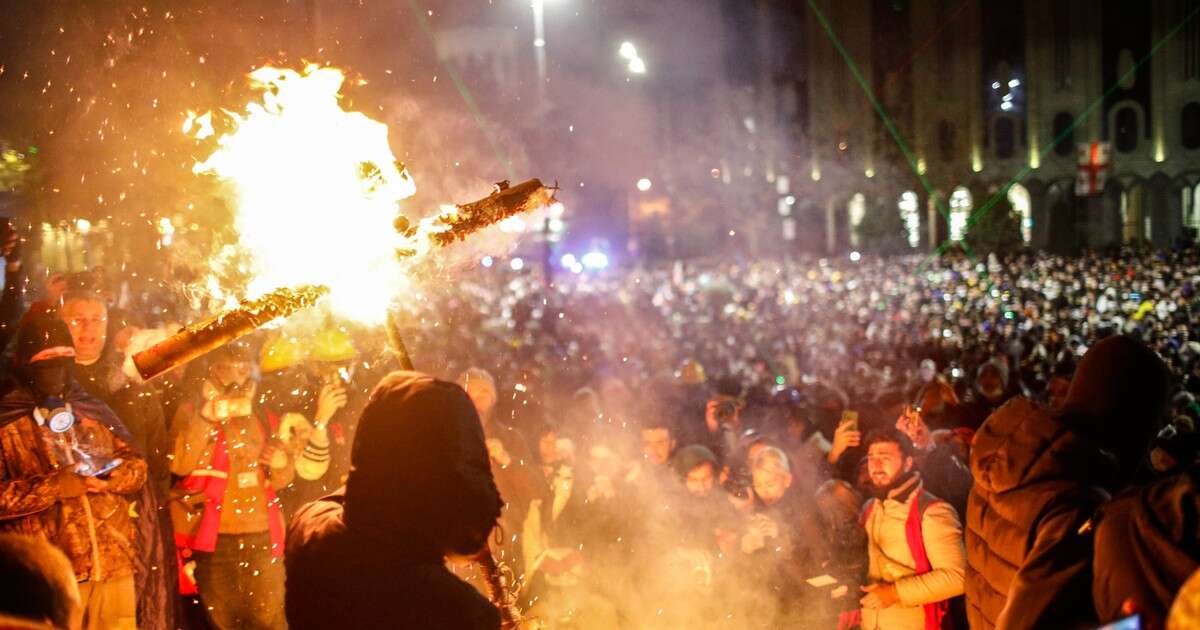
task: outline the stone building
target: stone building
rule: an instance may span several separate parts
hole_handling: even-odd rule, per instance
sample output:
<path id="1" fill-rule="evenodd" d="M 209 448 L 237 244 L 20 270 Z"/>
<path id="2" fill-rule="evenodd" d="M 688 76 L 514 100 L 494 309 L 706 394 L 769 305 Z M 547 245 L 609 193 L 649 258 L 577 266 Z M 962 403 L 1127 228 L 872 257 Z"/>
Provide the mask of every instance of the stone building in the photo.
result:
<path id="1" fill-rule="evenodd" d="M 913 250 L 927 250 L 964 233 L 969 215 L 994 195 L 1004 195 L 1022 216 L 1023 236 L 1032 247 L 1063 251 L 1143 240 L 1162 246 L 1196 232 L 1200 218 L 1200 0 L 1153 0 L 1148 2 L 1065 0 L 1000 3 L 977 0 L 816 0 L 825 22 L 813 11 L 804 12 L 806 110 L 799 125 L 807 164 L 797 179 L 798 215 L 806 215 L 808 228 L 823 230 L 826 251 L 844 251 L 857 245 L 862 225 L 882 212 L 899 212 Z M 1106 185 L 1097 196 L 1076 196 L 1079 144 L 1099 142 L 1112 147 Z M 871 87 L 882 113 L 866 99 L 859 78 Z M 833 45 L 830 31 L 842 42 L 843 53 Z M 889 124 L 906 146 L 901 151 Z"/>

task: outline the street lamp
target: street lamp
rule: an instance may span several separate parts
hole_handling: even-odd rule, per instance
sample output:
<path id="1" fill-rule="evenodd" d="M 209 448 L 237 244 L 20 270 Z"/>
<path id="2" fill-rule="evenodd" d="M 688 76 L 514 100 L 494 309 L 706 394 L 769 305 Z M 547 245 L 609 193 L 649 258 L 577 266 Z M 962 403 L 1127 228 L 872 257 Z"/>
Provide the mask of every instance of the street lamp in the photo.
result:
<path id="1" fill-rule="evenodd" d="M 637 181 L 636 186 L 639 191 L 645 192 L 650 190 L 652 186 L 651 180 L 647 178 L 642 178 Z"/>

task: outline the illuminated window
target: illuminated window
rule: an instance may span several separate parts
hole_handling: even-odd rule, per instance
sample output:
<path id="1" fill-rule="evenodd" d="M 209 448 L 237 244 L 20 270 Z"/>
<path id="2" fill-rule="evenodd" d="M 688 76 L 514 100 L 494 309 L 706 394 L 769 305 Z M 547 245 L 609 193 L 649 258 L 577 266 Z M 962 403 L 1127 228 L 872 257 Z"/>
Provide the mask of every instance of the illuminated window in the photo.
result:
<path id="1" fill-rule="evenodd" d="M 856 193 L 850 200 L 847 207 L 848 214 L 849 232 L 850 242 L 851 246 L 856 247 L 860 246 L 860 227 L 865 215 L 865 199 L 862 193 Z"/>
<path id="2" fill-rule="evenodd" d="M 966 188 L 960 186 L 954 190 L 950 197 L 949 202 L 950 209 L 949 224 L 950 239 L 954 241 L 960 241 L 964 238 L 968 221 L 973 205 L 972 196 Z"/>
<path id="3" fill-rule="evenodd" d="M 1021 235 L 1023 242 L 1027 244 L 1031 242 L 1032 234 L 1033 222 L 1031 210 L 1031 199 L 1028 190 L 1022 185 L 1018 183 L 1013 185 L 1009 190 L 1007 195 L 1008 201 L 1019 218 Z"/>
<path id="4" fill-rule="evenodd" d="M 909 246 L 914 249 L 918 247 L 920 242 L 920 216 L 918 210 L 918 198 L 914 191 L 906 191 L 900 196 L 898 204 L 899 211 L 902 218 Z"/>

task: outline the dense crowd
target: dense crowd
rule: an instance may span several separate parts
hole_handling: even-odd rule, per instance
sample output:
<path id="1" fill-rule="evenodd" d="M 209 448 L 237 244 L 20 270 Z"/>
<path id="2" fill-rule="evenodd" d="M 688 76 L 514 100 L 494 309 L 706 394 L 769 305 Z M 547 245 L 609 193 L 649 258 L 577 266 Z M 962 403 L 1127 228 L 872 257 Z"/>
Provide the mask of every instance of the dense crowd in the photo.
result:
<path id="1" fill-rule="evenodd" d="M 447 525 L 466 519 L 490 539 L 521 608 L 551 627 L 1090 628 L 1137 613 L 1148 627 L 1162 627 L 1185 581 L 1200 565 L 1195 484 L 1200 394 L 1200 248 L 1124 250 L 1065 257 L 1028 253 L 1002 258 L 851 258 L 702 262 L 555 277 L 491 267 L 460 271 L 451 282 L 428 282 L 396 305 L 398 329 L 419 369 L 442 380 L 379 380 L 399 367 L 382 331 L 316 312 L 231 344 L 150 383 L 140 381 L 130 356 L 198 315 L 188 302 L 104 270 L 28 278 L 9 248 L 0 325 L 10 367 L 0 407 L 0 529 L 41 539 L 58 548 L 80 591 L 78 617 L 26 615 L 64 627 L 135 627 L 257 628 L 406 625 L 428 627 L 490 627 L 490 617 L 457 600 L 382 597 L 377 612 L 313 606 L 347 584 L 361 591 L 373 565 L 384 562 L 400 584 L 446 580 L 421 556 L 423 574 L 407 572 L 418 541 L 440 541 L 436 564 L 485 589 L 467 553 L 483 541 Z M 435 399 L 455 427 L 480 422 L 490 470 L 479 493 L 440 483 L 427 496 L 388 485 L 436 468 L 445 443 L 436 428 L 381 429 L 399 409 L 431 411 Z M 344 502 L 345 526 L 368 530 L 379 559 L 347 564 L 312 551 Z M 8 556 L 54 555 L 26 540 L 0 538 Z M 21 616 L 37 599 L 0 596 L 6 611 Z M 502 513 L 460 507 L 502 496 Z"/>

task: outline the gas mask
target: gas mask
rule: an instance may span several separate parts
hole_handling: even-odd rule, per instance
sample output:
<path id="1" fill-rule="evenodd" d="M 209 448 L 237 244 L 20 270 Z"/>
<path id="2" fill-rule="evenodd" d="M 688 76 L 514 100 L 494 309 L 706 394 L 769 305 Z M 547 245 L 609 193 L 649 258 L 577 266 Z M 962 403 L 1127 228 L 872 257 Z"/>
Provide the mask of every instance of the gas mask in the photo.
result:
<path id="1" fill-rule="evenodd" d="M 57 397 L 48 397 L 33 410 L 33 417 L 39 426 L 46 426 L 54 433 L 60 434 L 70 430 L 75 423 L 75 417 L 70 404 Z"/>
<path id="2" fill-rule="evenodd" d="M 247 417 L 252 414 L 256 383 L 252 380 L 248 379 L 242 383 L 235 383 L 225 386 L 220 385 L 211 379 L 206 379 L 202 387 L 203 405 L 201 409 L 201 415 L 210 421 L 221 422 L 234 418 Z"/>

